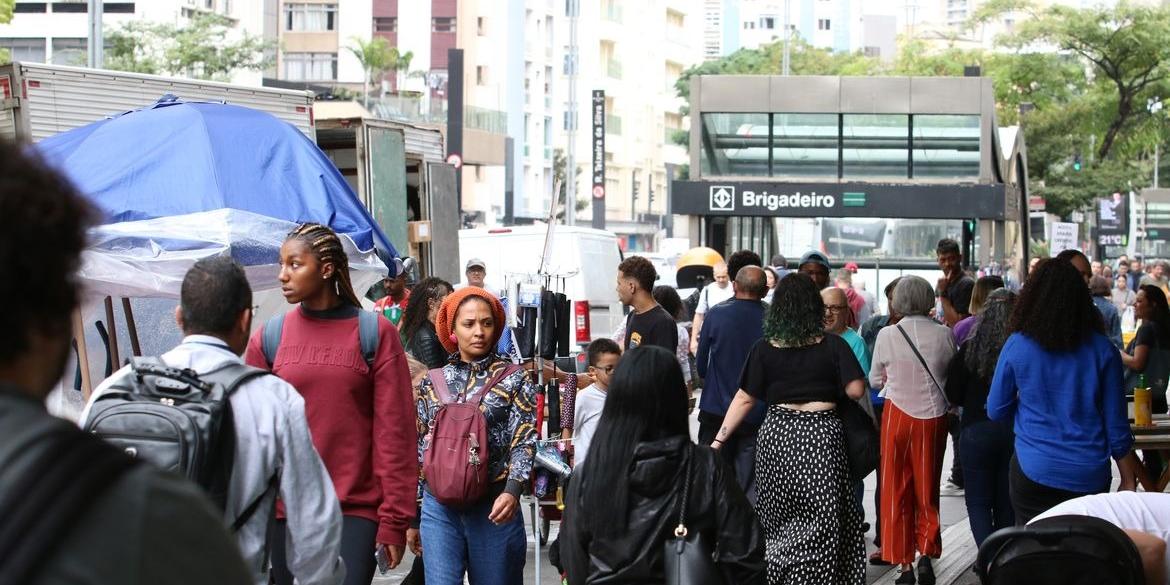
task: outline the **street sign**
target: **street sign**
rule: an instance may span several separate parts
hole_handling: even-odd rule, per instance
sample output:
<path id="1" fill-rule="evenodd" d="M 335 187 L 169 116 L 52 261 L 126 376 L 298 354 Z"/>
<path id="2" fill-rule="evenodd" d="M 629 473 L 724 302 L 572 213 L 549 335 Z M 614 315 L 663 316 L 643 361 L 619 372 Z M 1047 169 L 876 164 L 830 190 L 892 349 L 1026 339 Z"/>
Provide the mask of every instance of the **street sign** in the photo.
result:
<path id="1" fill-rule="evenodd" d="M 1078 249 L 1077 243 L 1078 235 L 1078 224 L 1066 222 L 1055 222 L 1051 224 L 1050 250 L 1050 257 L 1055 257 L 1062 251 L 1068 249 Z"/>
<path id="2" fill-rule="evenodd" d="M 447 157 L 446 162 L 452 166 L 457 169 L 461 168 L 462 164 L 462 160 L 460 155 L 456 153 L 452 153 Z"/>

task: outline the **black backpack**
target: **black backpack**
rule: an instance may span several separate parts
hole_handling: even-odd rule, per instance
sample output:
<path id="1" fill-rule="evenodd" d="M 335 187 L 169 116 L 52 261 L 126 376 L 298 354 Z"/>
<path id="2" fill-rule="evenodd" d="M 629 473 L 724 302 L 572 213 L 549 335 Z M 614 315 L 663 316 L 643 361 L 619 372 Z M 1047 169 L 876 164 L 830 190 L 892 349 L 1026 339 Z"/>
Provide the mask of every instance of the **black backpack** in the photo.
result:
<path id="1" fill-rule="evenodd" d="M 200 375 L 189 369 L 171 368 L 157 358 L 131 358 L 132 371 L 118 380 L 94 401 L 84 430 L 103 439 L 131 456 L 148 462 L 162 469 L 180 474 L 201 486 L 220 509 L 224 509 L 235 452 L 235 434 L 229 397 L 244 382 L 269 373 L 263 370 L 232 362 L 214 371 Z M 256 509 L 257 498 L 231 526 L 236 531 Z"/>

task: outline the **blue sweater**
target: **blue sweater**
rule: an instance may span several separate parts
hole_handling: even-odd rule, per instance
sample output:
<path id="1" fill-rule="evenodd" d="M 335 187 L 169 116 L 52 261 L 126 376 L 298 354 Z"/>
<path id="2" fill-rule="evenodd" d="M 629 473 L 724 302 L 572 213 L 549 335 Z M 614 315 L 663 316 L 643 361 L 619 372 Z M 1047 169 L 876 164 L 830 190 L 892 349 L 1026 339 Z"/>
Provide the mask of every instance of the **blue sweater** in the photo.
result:
<path id="1" fill-rule="evenodd" d="M 1105 335 L 1096 334 L 1073 351 L 1051 352 L 1025 335 L 1017 333 L 1009 337 L 1000 354 L 987 403 L 988 416 L 995 421 L 1014 421 L 1016 454 L 1022 471 L 1032 481 L 1054 488 L 1083 493 L 1097 492 L 1108 488 L 1111 478 L 1111 458 L 1121 458 L 1129 452 L 1133 444 L 1122 381 L 1123 373 L 1119 352 Z"/>
<path id="2" fill-rule="evenodd" d="M 750 350 L 763 335 L 762 329 L 766 308 L 761 302 L 733 298 L 711 308 L 707 313 L 702 325 L 696 362 L 698 373 L 705 379 L 699 406 L 701 411 L 724 417 L 737 391 L 743 367 Z M 759 426 L 767 409 L 761 400 L 745 420 L 749 428 Z"/>

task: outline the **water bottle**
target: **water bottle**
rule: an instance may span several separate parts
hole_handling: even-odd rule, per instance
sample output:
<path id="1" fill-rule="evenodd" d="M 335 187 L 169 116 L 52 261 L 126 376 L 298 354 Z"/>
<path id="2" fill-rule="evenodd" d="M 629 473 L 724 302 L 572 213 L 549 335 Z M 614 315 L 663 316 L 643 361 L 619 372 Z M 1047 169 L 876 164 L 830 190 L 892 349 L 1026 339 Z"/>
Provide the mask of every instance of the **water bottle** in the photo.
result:
<path id="1" fill-rule="evenodd" d="M 1147 427 L 1152 425 L 1152 395 L 1144 374 L 1139 374 L 1137 385 L 1134 390 L 1134 422 L 1136 426 L 1143 427 Z"/>

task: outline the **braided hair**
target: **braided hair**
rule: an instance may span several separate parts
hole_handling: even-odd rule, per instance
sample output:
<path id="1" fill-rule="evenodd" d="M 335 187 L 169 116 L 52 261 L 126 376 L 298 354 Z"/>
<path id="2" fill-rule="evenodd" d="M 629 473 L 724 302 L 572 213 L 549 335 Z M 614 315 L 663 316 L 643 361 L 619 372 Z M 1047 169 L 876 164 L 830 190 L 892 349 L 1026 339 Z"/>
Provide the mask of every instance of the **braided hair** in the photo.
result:
<path id="1" fill-rule="evenodd" d="M 304 223 L 293 230 L 286 236 L 286 241 L 295 240 L 302 242 L 308 247 L 321 263 L 331 263 L 334 267 L 333 282 L 340 298 L 356 307 L 360 308 L 361 304 L 353 288 L 349 271 L 348 259 L 339 236 L 330 227 L 316 223 Z"/>

